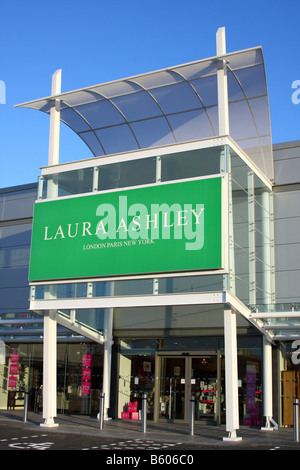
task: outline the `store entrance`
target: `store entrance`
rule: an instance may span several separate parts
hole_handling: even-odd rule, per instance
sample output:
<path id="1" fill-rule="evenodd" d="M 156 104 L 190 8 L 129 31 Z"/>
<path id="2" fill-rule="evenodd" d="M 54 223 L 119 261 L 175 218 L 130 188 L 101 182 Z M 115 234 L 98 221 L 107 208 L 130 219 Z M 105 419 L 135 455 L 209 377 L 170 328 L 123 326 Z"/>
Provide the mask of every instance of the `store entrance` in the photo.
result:
<path id="1" fill-rule="evenodd" d="M 187 352 L 182 354 L 171 353 L 157 356 L 157 364 L 159 372 L 159 378 L 157 382 L 156 405 L 156 420 L 172 422 L 176 421 L 185 422 L 189 422 L 190 418 L 190 409 L 191 397 L 193 396 L 195 400 L 195 411 L 194 416 L 195 422 L 200 422 L 220 424 L 222 416 L 222 410 L 224 403 L 224 386 L 221 371 L 221 354 L 192 354 Z"/>

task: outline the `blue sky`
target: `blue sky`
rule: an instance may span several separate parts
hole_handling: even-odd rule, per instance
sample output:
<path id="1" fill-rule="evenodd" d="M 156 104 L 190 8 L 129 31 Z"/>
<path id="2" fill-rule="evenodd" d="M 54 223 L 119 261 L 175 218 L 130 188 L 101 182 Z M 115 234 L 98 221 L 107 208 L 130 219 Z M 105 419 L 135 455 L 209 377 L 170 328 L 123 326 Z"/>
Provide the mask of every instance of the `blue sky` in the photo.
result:
<path id="1" fill-rule="evenodd" d="M 295 0 L 280 1 L 276 0 L 254 0 L 250 2 L 215 0 L 208 1 L 194 0 L 153 0 L 149 2 L 133 0 L 84 0 L 53 0 L 49 2 L 33 0 L 12 0 L 1 4 L 0 25 L 0 80 L 5 84 L 6 102 L 0 105 L 0 188 L 35 182 L 42 166 L 47 165 L 48 153 L 49 117 L 43 113 L 28 109 L 14 108 L 16 104 L 50 95 L 52 74 L 58 69 L 62 68 L 62 92 L 67 91 L 213 56 L 216 52 L 215 37 L 217 29 L 224 25 L 226 29 L 227 52 L 258 46 L 263 48 L 267 77 L 271 115 L 273 143 L 300 139 L 300 106 L 292 103 L 292 83 L 300 78 L 299 46 L 300 42 L 299 1 Z M 61 133 L 60 162 L 69 161 L 92 156 L 88 149 L 75 134 L 62 124 Z"/>

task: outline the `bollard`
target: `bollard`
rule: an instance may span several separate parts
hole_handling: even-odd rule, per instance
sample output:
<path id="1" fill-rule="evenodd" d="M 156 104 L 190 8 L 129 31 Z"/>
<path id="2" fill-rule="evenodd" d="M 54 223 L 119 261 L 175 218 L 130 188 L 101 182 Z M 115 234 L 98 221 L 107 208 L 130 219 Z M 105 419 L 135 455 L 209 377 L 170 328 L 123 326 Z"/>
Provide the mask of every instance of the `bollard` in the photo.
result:
<path id="1" fill-rule="evenodd" d="M 27 422 L 28 414 L 28 407 L 29 391 L 27 390 L 25 390 L 24 403 L 24 420 L 25 424 Z"/>
<path id="2" fill-rule="evenodd" d="M 194 414 L 195 402 L 195 398 L 193 395 L 190 400 L 190 435 L 193 436 L 194 434 Z"/>
<path id="3" fill-rule="evenodd" d="M 294 439 L 297 443 L 299 440 L 299 400 L 297 399 L 296 398 L 293 404 L 294 406 Z"/>
<path id="4" fill-rule="evenodd" d="M 103 429 L 104 411 L 104 404 L 105 394 L 102 392 L 101 391 L 100 398 L 100 404 L 99 421 L 99 425 L 101 431 Z"/>
<path id="5" fill-rule="evenodd" d="M 147 394 L 143 394 L 142 401 L 142 429 L 143 433 L 146 433 L 147 427 Z"/>

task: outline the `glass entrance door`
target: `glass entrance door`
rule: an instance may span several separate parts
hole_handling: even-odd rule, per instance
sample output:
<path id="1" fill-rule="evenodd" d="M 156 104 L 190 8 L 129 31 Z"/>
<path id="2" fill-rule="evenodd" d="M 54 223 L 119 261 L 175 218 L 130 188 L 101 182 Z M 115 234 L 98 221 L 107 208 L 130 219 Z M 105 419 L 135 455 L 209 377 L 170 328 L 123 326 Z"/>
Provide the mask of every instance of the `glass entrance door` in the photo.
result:
<path id="1" fill-rule="evenodd" d="M 160 395 L 159 404 L 160 402 L 159 417 L 166 419 L 169 421 L 178 420 L 183 420 L 185 416 L 185 407 L 186 385 L 186 362 L 185 358 L 179 357 L 162 357 L 161 360 Z"/>
<path id="2" fill-rule="evenodd" d="M 191 356 L 187 353 L 184 355 L 162 355 L 158 357 L 159 375 L 158 382 L 156 385 L 157 396 L 156 403 L 156 416 L 159 420 L 188 422 L 190 418 L 190 403 L 192 395 L 195 400 L 195 411 L 194 415 L 195 421 L 215 422 L 219 424 L 221 422 L 222 406 L 224 402 L 223 383 L 221 376 L 221 365 L 220 356 L 216 355 L 212 356 L 196 355 Z"/>

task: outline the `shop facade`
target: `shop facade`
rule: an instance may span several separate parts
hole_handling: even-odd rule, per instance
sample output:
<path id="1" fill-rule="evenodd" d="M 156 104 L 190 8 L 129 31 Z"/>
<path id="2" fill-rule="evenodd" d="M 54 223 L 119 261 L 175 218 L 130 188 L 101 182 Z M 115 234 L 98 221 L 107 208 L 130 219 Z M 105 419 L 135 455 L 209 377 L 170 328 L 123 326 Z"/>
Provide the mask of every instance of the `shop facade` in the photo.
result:
<path id="1" fill-rule="evenodd" d="M 203 148 L 196 148 L 193 142 L 190 153 L 185 143 L 184 156 L 170 147 L 165 162 L 163 153 L 156 157 L 157 149 L 149 151 L 150 155 L 141 159 L 120 161 L 105 165 L 106 176 L 119 165 L 118 174 L 124 176 L 124 190 L 119 188 L 91 191 L 83 205 L 85 209 L 95 200 L 98 209 L 103 195 L 107 210 L 113 197 L 118 200 L 128 192 L 129 185 L 122 167 L 133 166 L 128 178 L 140 177 L 144 168 L 146 182 L 141 186 L 137 182 L 131 194 L 139 201 L 138 218 L 146 202 L 148 192 L 159 201 L 156 186 L 176 198 L 163 203 L 160 199 L 160 222 L 167 220 L 167 227 L 175 224 L 179 208 L 181 219 L 183 203 L 175 207 L 175 200 L 180 201 L 180 188 L 192 195 L 192 185 L 196 184 L 198 196 L 204 184 L 209 196 L 201 196 L 202 204 L 208 213 L 211 187 L 214 193 L 213 218 L 207 216 L 204 236 L 196 231 L 197 223 L 186 239 L 179 238 L 179 242 L 204 244 L 201 238 L 212 238 L 215 253 L 225 240 L 229 239 L 229 224 L 235 237 L 232 254 L 223 249 L 219 251 L 217 270 L 210 267 L 202 272 L 191 270 L 168 273 L 161 272 L 112 277 L 106 274 L 105 279 L 90 278 L 86 280 L 66 278 L 48 281 L 32 279 L 31 285 L 30 308 L 35 312 L 49 312 L 49 320 L 66 327 L 89 330 L 90 337 L 107 347 L 107 342 L 100 337 L 110 333 L 114 345 L 102 355 L 111 363 L 107 365 L 106 374 L 118 369 L 118 376 L 106 382 L 110 401 L 107 412 L 117 418 L 125 417 L 131 403 L 136 403 L 140 411 L 142 394 L 147 392 L 149 417 L 155 421 L 179 419 L 188 422 L 191 396 L 197 397 L 196 419 L 200 422 L 225 422 L 225 348 L 224 331 L 225 315 L 229 314 L 229 323 L 236 319 L 239 332 L 240 370 L 244 370 L 239 389 L 243 396 L 239 413 L 244 423 L 263 425 L 262 398 L 262 338 L 249 323 L 247 310 L 237 298 L 244 296 L 245 304 L 253 293 L 249 282 L 250 254 L 235 265 L 235 272 L 230 277 L 226 263 L 235 258 L 249 229 L 249 221 L 239 219 L 239 214 L 248 213 L 249 198 L 240 193 L 243 182 L 256 181 L 257 212 L 261 211 L 261 200 L 267 199 L 262 193 L 267 191 L 268 199 L 272 197 L 270 189 L 258 176 L 249 178 L 249 168 L 243 159 L 222 139 L 211 148 L 208 140 Z M 44 216 L 38 217 L 38 229 L 33 228 L 31 260 L 34 264 L 35 251 L 33 246 L 36 234 L 41 234 L 47 253 L 38 244 L 36 266 L 31 264 L 30 276 L 38 277 L 40 270 L 51 269 L 51 259 L 54 255 L 48 247 L 48 241 L 59 250 L 58 242 L 64 242 L 64 254 L 68 259 L 66 237 L 75 238 L 83 233 L 78 196 L 74 194 L 82 163 L 77 162 L 78 167 L 62 173 L 48 173 L 40 179 L 38 210 L 46 205 L 45 222 L 40 223 Z M 85 222 L 85 236 L 91 237 L 90 243 L 80 241 L 82 251 L 96 257 L 102 251 L 118 252 L 118 263 L 123 266 L 121 249 L 151 248 L 153 238 L 157 244 L 160 239 L 155 234 L 143 244 L 142 239 L 109 240 L 98 219 L 98 228 L 106 237 L 95 241 L 92 237 L 92 219 L 82 217 Z M 86 173 L 101 175 L 101 162 L 94 158 L 90 169 L 84 161 Z M 59 214 L 70 214 L 75 201 L 77 222 L 62 221 Z M 267 273 L 263 284 L 267 290 L 263 295 L 270 295 L 272 276 Z M 211 174 L 200 163 L 196 174 L 197 164 L 209 155 Z M 235 223 L 229 221 L 228 200 L 237 218 Z M 200 220 L 203 209 L 188 201 Z M 53 189 L 54 181 L 57 198 L 48 198 L 48 185 Z M 134 261 L 138 255 L 144 261 L 142 250 L 135 254 L 132 250 L 130 256 Z M 226 290 L 230 283 L 236 288 L 237 297 Z M 242 275 L 246 276 L 248 287 L 238 285 Z M 66 196 L 68 180 L 72 185 L 72 197 Z M 151 183 L 158 173 L 158 165 L 162 175 L 157 184 Z M 222 171 L 223 167 L 232 168 L 230 176 Z M 251 392 L 253 401 L 251 410 L 247 408 Z M 53 276 L 49 272 L 40 274 L 43 279 Z M 214 227 L 214 238 L 209 231 L 209 223 Z M 217 219 L 220 215 L 225 224 L 218 224 Z M 52 208 L 55 215 L 53 226 L 51 220 Z M 116 369 L 111 366 L 112 360 L 116 360 Z M 156 221 L 155 212 L 151 212 L 152 220 Z M 133 206 L 128 195 L 128 208 Z M 184 157 L 185 175 L 181 165 Z M 175 262 L 180 264 L 180 252 Z M 238 188 L 237 192 L 232 190 L 233 184 Z M 219 211 L 215 204 L 219 197 Z M 111 384 L 118 386 L 111 392 Z M 173 211 L 165 215 L 171 206 Z M 237 309 L 241 314 L 232 313 Z M 170 254 L 173 260 L 174 249 Z M 103 366 L 105 378 L 105 360 Z"/>
<path id="2" fill-rule="evenodd" d="M 223 29 L 217 32 L 217 57 L 61 95 L 58 72 L 53 77 L 52 96 L 22 105 L 48 112 L 50 116 L 49 165 L 41 169 L 35 202 L 31 239 L 29 312 L 22 322 L 27 333 L 33 324 L 32 340 L 13 336 L 12 328 L 22 318 L 2 314 L 2 326 L 7 326 L 10 337 L 2 335 L 3 363 L 2 406 L 22 406 L 23 389 L 32 389 L 31 404 L 42 409 L 45 425 L 54 426 L 57 412 L 97 414 L 100 392 L 105 392 L 105 416 L 116 419 L 139 419 L 142 396 L 147 393 L 147 417 L 155 422 L 189 421 L 191 397 L 195 398 L 195 421 L 201 423 L 225 424 L 229 439 L 237 439 L 239 424 L 272 428 L 281 419 L 280 380 L 283 352 L 277 337 L 281 327 L 273 318 L 291 318 L 284 302 L 278 317 L 276 275 L 276 218 L 273 157 L 267 91 L 261 48 L 226 54 Z M 87 144 L 95 155 L 91 159 L 59 164 L 59 121 L 66 122 Z"/>

